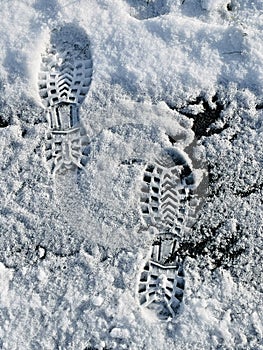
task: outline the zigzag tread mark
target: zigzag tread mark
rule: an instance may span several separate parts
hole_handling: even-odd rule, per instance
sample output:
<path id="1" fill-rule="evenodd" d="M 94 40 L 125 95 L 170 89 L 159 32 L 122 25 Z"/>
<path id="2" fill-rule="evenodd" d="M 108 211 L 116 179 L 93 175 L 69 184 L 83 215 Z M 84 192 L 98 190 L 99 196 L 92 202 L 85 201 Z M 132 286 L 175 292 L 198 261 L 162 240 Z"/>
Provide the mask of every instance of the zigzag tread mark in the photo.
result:
<path id="1" fill-rule="evenodd" d="M 64 83 L 64 84 L 60 86 L 58 90 L 59 92 L 63 92 L 65 90 L 69 91 L 70 89 L 70 85 L 66 83 Z"/>
<path id="2" fill-rule="evenodd" d="M 69 74 L 67 72 L 66 74 L 60 75 L 58 79 L 58 84 L 64 81 L 69 81 L 67 82 L 72 83 L 73 78 L 74 77 Z"/>
<path id="3" fill-rule="evenodd" d="M 178 203 L 177 203 L 173 201 L 164 201 L 166 202 L 161 202 L 161 206 L 162 210 L 170 211 L 177 212 L 179 208 L 178 207 Z"/>
<path id="4" fill-rule="evenodd" d="M 164 225 L 171 224 L 173 225 L 174 221 L 174 218 L 170 216 L 164 216 L 162 220 L 161 220 Z"/>
<path id="5" fill-rule="evenodd" d="M 72 66 L 68 66 L 70 65 L 66 66 L 60 67 L 60 70 L 59 68 L 58 74 L 62 75 L 64 74 L 68 74 L 72 76 L 74 76 L 74 67 Z"/>
<path id="6" fill-rule="evenodd" d="M 63 64 L 60 68 L 59 72 L 60 74 L 65 73 L 63 74 L 67 73 L 73 76 L 74 74 L 74 66 L 71 64 Z"/>
<path id="7" fill-rule="evenodd" d="M 174 191 L 176 190 L 174 185 L 170 183 L 166 183 L 165 185 L 164 183 L 161 187 L 163 193 L 164 193 L 169 190 Z"/>
<path id="8" fill-rule="evenodd" d="M 171 177 L 166 177 L 164 178 L 163 176 L 163 184 L 169 183 L 173 184 L 173 178 Z"/>
<path id="9" fill-rule="evenodd" d="M 176 216 L 176 211 L 174 210 L 169 210 L 171 209 L 167 210 L 162 210 L 162 207 L 161 209 L 161 213 L 162 217 L 167 216 L 168 216 L 174 219 Z"/>
<path id="10" fill-rule="evenodd" d="M 58 97 L 68 96 L 69 94 L 69 89 L 68 88 L 64 88 L 63 90 L 58 91 Z"/>
<path id="11" fill-rule="evenodd" d="M 163 186 L 167 186 L 168 185 L 172 187 L 175 187 L 175 185 L 173 181 L 171 180 L 173 179 L 164 179 L 162 185 Z"/>
<path id="12" fill-rule="evenodd" d="M 167 202 L 162 202 L 161 204 L 161 208 L 164 210 L 168 211 L 172 211 L 174 212 L 178 210 L 178 206 L 177 203 L 176 203 L 169 201 L 165 201 Z"/>
<path id="13" fill-rule="evenodd" d="M 174 219 L 177 215 L 177 208 L 171 207 L 165 208 L 161 207 L 161 214 L 162 216 L 167 215 L 171 215 Z"/>
<path id="14" fill-rule="evenodd" d="M 61 71 L 68 68 L 72 70 L 74 70 L 76 65 L 74 65 L 69 61 L 64 59 L 62 64 L 60 65 L 60 69 Z"/>
<path id="15" fill-rule="evenodd" d="M 165 181 L 167 182 L 163 182 L 161 186 L 163 190 L 164 189 L 168 188 L 169 190 L 169 188 L 174 189 L 176 189 L 176 187 L 174 183 L 170 181 Z"/>
<path id="16" fill-rule="evenodd" d="M 172 176 L 170 174 L 166 173 L 165 173 L 163 177 L 163 178 L 165 181 L 168 177 L 168 179 L 172 179 Z"/>
<path id="17" fill-rule="evenodd" d="M 162 194 L 161 196 L 163 201 L 165 201 L 168 196 L 170 198 L 168 199 L 176 202 L 179 202 L 180 197 L 179 199 L 178 191 L 176 191 L 176 189 L 170 187 L 166 188 L 162 188 L 161 194 Z"/>
<path id="18" fill-rule="evenodd" d="M 162 221 L 170 219 L 168 220 L 174 222 L 175 222 L 176 218 L 176 216 L 172 213 L 162 213 Z"/>
<path id="19" fill-rule="evenodd" d="M 161 200 L 162 202 L 169 201 L 177 203 L 179 203 L 179 201 L 177 197 L 178 197 L 177 193 L 175 193 L 169 190 L 170 191 L 166 191 L 165 194 L 166 195 L 162 195 Z"/>

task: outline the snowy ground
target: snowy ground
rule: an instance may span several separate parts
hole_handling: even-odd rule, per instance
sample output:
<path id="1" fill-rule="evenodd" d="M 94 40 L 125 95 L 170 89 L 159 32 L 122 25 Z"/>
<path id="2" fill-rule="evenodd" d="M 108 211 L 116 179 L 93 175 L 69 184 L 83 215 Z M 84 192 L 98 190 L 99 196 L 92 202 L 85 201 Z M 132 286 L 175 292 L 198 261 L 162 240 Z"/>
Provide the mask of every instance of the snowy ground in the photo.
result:
<path id="1" fill-rule="evenodd" d="M 2 0 L 0 12 L 0 136 L 1 187 L 0 227 L 0 349 L 8 350 L 41 349 L 129 349 L 133 350 L 200 349 L 263 349 L 262 256 L 263 125 L 263 33 L 263 3 L 259 0 L 104 0 Z M 203 203 L 190 236 L 182 237 L 177 253 L 185 259 L 186 290 L 180 314 L 175 320 L 167 322 L 153 320 L 137 306 L 136 287 L 138 274 L 151 245 L 151 235 L 141 235 L 138 206 L 141 175 L 145 160 L 152 159 L 156 151 L 165 147 L 171 147 L 173 142 L 176 147 L 186 150 L 197 169 L 207 170 L 207 183 L 199 194 Z M 38 154 L 48 125 L 38 92 L 37 81 L 41 54 L 47 42 L 50 28 L 69 22 L 80 25 L 90 38 L 94 70 L 91 87 L 80 113 L 91 142 L 91 151 L 84 171 L 51 178 L 46 161 Z"/>

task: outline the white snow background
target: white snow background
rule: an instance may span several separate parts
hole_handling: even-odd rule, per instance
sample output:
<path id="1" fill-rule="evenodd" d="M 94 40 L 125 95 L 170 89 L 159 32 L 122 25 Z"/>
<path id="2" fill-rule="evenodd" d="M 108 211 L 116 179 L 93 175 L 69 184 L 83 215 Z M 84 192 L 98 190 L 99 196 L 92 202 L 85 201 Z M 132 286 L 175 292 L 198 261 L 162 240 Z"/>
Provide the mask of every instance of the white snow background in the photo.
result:
<path id="1" fill-rule="evenodd" d="M 0 182 L 0 349 L 8 350 L 99 349 L 163 350 L 184 349 L 263 349 L 262 261 L 263 117 L 263 2 L 258 0 L 26 0 L 0 0 Z M 172 146 L 167 134 L 176 139 L 175 146 L 188 149 L 189 156 L 195 159 L 196 168 L 208 170 L 208 189 L 201 194 L 203 204 L 196 219 L 191 236 L 183 237 L 179 249 L 185 260 L 186 289 L 182 308 L 177 318 L 168 322 L 153 320 L 137 306 L 136 287 L 138 275 L 151 246 L 151 237 L 140 234 L 140 217 L 138 207 L 141 176 L 145 160 L 151 160 L 158 149 Z M 50 29 L 68 22 L 82 26 L 90 38 L 94 70 L 91 88 L 81 108 L 81 117 L 91 141 L 91 151 L 85 171 L 52 178 L 45 162 L 38 152 L 48 126 L 38 93 L 37 80 L 41 55 L 48 40 Z"/>

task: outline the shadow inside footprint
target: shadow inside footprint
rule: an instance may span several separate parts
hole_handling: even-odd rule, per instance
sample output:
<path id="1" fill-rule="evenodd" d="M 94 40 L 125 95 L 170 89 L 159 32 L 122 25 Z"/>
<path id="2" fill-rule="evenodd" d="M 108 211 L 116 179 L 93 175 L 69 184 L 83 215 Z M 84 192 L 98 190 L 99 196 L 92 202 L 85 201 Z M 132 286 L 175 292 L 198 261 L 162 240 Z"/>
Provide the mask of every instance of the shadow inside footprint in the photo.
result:
<path id="1" fill-rule="evenodd" d="M 50 36 L 50 43 L 46 49 L 46 53 L 42 55 L 42 61 L 41 70 L 39 76 L 39 84 L 40 94 L 43 102 L 47 107 L 63 103 L 70 103 L 81 104 L 83 101 L 90 87 L 92 72 L 92 62 L 90 48 L 90 41 L 84 29 L 71 22 L 63 26 L 52 30 Z"/>
<path id="2" fill-rule="evenodd" d="M 126 0 L 126 1 L 131 8 L 130 13 L 130 15 L 140 20 L 142 20 L 160 16 L 170 12 L 170 5 L 171 5 L 169 0 Z"/>
<path id="3" fill-rule="evenodd" d="M 88 38 L 87 34 L 83 28 L 74 23 L 68 23 L 59 28 L 54 28 L 51 33 L 50 42 L 51 45 L 56 47 L 57 52 L 63 53 L 67 50 L 70 51 L 65 53 L 68 55 L 74 55 L 74 57 L 85 59 L 90 58 L 89 52 L 89 48 L 90 42 Z"/>

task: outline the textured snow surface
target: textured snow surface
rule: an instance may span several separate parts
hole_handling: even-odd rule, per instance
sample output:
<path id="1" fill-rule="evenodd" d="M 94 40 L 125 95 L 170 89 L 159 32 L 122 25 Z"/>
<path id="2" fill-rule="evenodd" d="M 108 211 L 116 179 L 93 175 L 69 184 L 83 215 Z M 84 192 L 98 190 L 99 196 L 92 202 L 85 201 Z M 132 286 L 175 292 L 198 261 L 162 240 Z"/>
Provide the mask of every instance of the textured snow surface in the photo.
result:
<path id="1" fill-rule="evenodd" d="M 263 3 L 259 0 L 90 0 L 15 0 L 1 1 L 0 8 L 0 253 L 0 350 L 59 349 L 93 350 L 128 349 L 133 350 L 222 349 L 263 349 L 263 263 L 262 259 L 263 241 L 262 193 L 263 189 Z M 191 233 L 181 238 L 177 253 L 185 259 L 186 290 L 178 318 L 161 323 L 139 307 L 136 297 L 138 273 L 146 260 L 151 244 L 151 234 L 140 230 L 139 197 L 143 168 L 160 150 L 174 146 L 186 151 L 193 163 L 197 176 L 207 172 L 207 178 L 199 194 L 202 204 Z M 91 142 L 86 169 L 52 177 L 40 150 L 44 143 L 48 122 L 38 93 L 37 80 L 41 56 L 49 39 L 49 30 L 64 23 L 73 23 L 82 27 L 90 38 L 93 63 L 93 80 L 88 95 L 81 108 L 80 115 Z"/>

